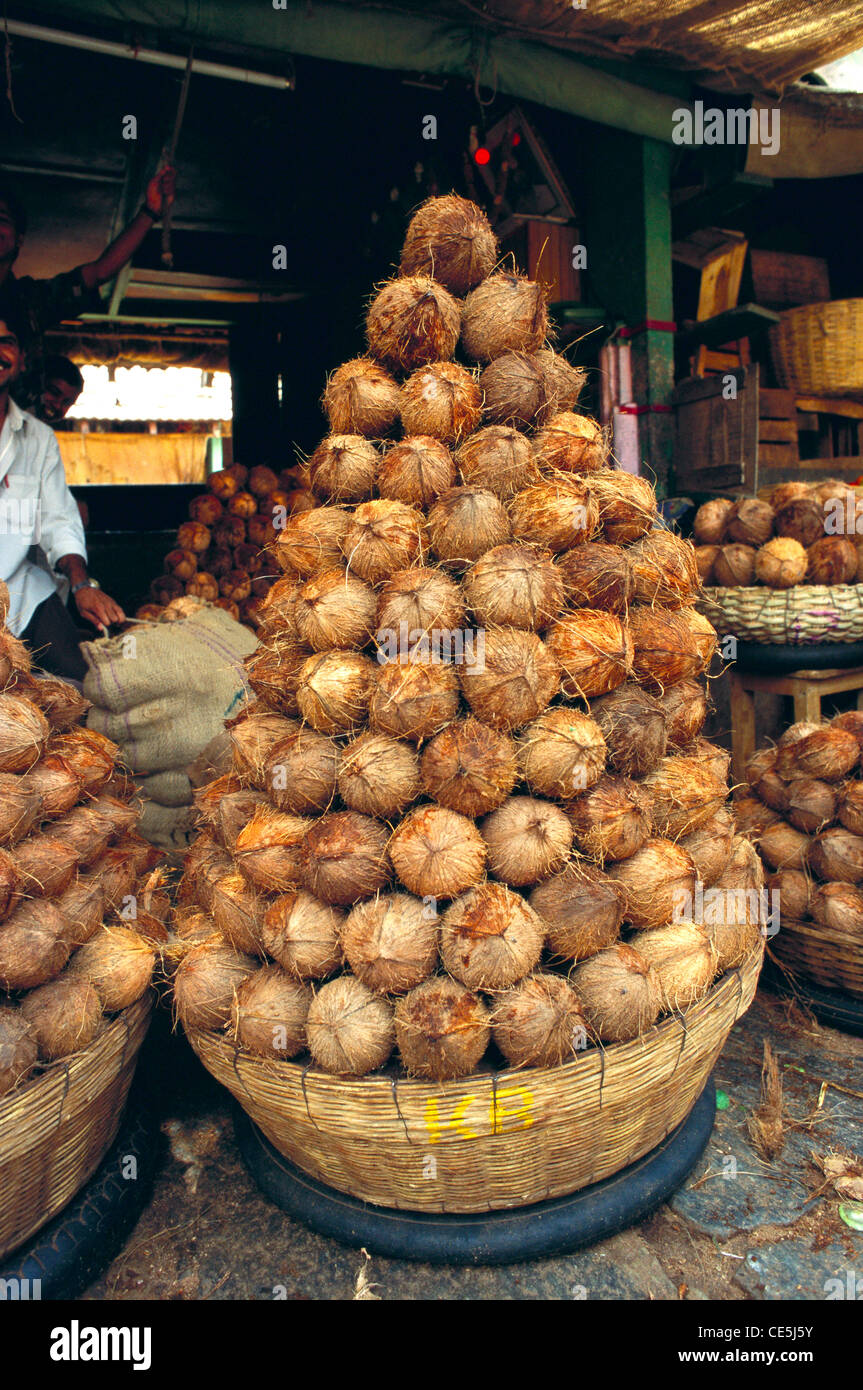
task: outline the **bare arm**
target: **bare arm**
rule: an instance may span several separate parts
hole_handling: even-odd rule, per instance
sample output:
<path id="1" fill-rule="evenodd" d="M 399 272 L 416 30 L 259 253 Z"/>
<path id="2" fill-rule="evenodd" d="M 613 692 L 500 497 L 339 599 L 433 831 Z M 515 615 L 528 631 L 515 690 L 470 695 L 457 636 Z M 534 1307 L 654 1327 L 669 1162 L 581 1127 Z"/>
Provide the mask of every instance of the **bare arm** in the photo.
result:
<path id="1" fill-rule="evenodd" d="M 91 290 L 112 279 L 131 259 L 154 224 L 174 201 L 176 174 L 174 168 L 166 167 L 149 182 L 144 207 L 97 259 L 80 267 L 81 277 L 87 289 Z"/>

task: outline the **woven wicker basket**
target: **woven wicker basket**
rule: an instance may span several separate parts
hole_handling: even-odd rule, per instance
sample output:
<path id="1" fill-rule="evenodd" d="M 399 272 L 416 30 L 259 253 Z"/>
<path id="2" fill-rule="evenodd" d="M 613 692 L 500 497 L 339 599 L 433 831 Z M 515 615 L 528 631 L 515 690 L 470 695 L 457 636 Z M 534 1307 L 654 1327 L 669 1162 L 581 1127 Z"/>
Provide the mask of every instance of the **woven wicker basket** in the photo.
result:
<path id="1" fill-rule="evenodd" d="M 858 934 L 829 927 L 813 921 L 799 921 L 782 916 L 780 929 L 770 944 L 771 955 L 795 975 L 810 979 L 813 983 L 826 989 L 837 990 L 863 1001 L 863 940 Z"/>
<path id="2" fill-rule="evenodd" d="M 835 396 L 863 395 L 863 299 L 848 299 L 799 306 L 783 312 L 779 323 L 769 330 L 772 359 L 780 385 L 806 395 Z"/>
<path id="3" fill-rule="evenodd" d="M 824 643 L 845 643 L 863 640 L 863 584 L 829 586 L 801 585 L 783 591 L 763 587 L 706 587 L 698 606 L 720 634 L 732 634 L 740 640 L 766 644 L 810 645 Z"/>
<path id="4" fill-rule="evenodd" d="M 150 1015 L 151 997 L 147 995 L 109 1022 L 88 1049 L 52 1066 L 0 1099 L 0 1258 L 23 1243 L 69 1202 L 95 1172 L 117 1133 Z"/>
<path id="5" fill-rule="evenodd" d="M 238 1050 L 223 1034 L 196 1032 L 189 1039 L 205 1066 L 233 1095 L 276 1148 L 304 1171 L 349 1195 L 384 1207 L 423 1211 L 474 1212 L 522 1206 L 569 1193 L 605 1178 L 649 1152 L 685 1119 L 702 1090 L 735 1020 L 750 1007 L 764 953 L 759 948 L 738 971 L 726 974 L 684 1017 L 668 1017 L 633 1042 L 588 1051 L 561 1067 L 482 1073 L 438 1085 L 383 1076 L 341 1079 L 288 1062 L 269 1061 Z"/>

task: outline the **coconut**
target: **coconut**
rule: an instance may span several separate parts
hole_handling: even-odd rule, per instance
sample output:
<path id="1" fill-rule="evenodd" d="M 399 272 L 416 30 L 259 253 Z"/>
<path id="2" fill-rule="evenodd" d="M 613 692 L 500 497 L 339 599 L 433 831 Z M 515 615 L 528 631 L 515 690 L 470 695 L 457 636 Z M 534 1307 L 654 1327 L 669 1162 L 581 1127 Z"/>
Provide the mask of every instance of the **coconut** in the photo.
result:
<path id="1" fill-rule="evenodd" d="M 439 362 L 451 359 L 458 343 L 460 328 L 460 312 L 458 303 L 440 283 L 424 274 L 399 277 L 386 283 L 372 301 L 366 321 L 367 336 L 371 355 L 393 370 L 409 371 L 432 362 Z"/>
<path id="2" fill-rule="evenodd" d="M 208 486 L 216 497 L 222 500 L 226 500 L 233 496 L 239 489 L 240 485 L 237 475 L 229 469 L 224 469 L 211 474 L 208 480 Z"/>
<path id="3" fill-rule="evenodd" d="M 632 643 L 624 623 L 615 615 L 599 610 L 581 609 L 566 616 L 553 624 L 548 633 L 548 648 L 560 665 L 562 673 L 561 686 L 566 695 L 588 699 L 608 693 L 623 684 L 631 670 L 633 655 Z"/>
<path id="4" fill-rule="evenodd" d="M 626 778 L 605 775 L 591 789 L 574 800 L 565 809 L 573 829 L 575 842 L 580 850 L 600 863 L 627 858 L 639 851 L 648 838 L 650 827 L 647 806 L 637 784 Z"/>
<path id="5" fill-rule="evenodd" d="M 70 953 L 70 924 L 55 902 L 44 898 L 22 902 L 0 927 L 0 987 L 7 990 L 24 990 L 40 986 L 55 978 L 67 963 Z"/>
<path id="6" fill-rule="evenodd" d="M 489 490 L 505 501 L 536 479 L 536 469 L 530 444 L 523 434 L 509 426 L 489 426 L 472 434 L 458 449 L 455 460 L 465 484 Z"/>
<path id="7" fill-rule="evenodd" d="M 441 927 L 441 960 L 448 973 L 472 990 L 491 990 L 504 989 L 520 980 L 534 968 L 541 955 L 545 933 L 544 923 L 522 897 L 497 882 L 484 882 L 454 901 L 444 914 Z"/>
<path id="8" fill-rule="evenodd" d="M 391 1053 L 394 1042 L 393 1011 L 391 1005 L 352 976 L 343 976 L 323 986 L 313 998 L 306 1021 L 308 1047 L 316 1064 L 325 1071 L 338 1075 L 364 1075 L 384 1065 Z"/>
<path id="9" fill-rule="evenodd" d="M 286 974 L 279 966 L 269 964 L 249 975 L 238 984 L 232 1000 L 231 1013 L 232 1030 L 239 1045 L 260 1056 L 275 1060 L 289 1059 L 305 1049 L 306 1041 L 306 1021 L 313 995 L 310 988 Z"/>
<path id="10" fill-rule="evenodd" d="M 808 836 L 782 821 L 766 828 L 759 837 L 759 847 L 762 857 L 773 870 L 785 867 L 803 869 L 806 864 L 810 848 L 810 842 Z M 840 875 L 827 874 L 826 877 L 839 877 Z"/>
<path id="11" fill-rule="evenodd" d="M 102 1016 L 102 1008 L 99 996 L 88 980 L 63 976 L 36 989 L 24 997 L 21 1006 L 21 1015 L 36 1040 L 41 1058 L 45 1061 L 52 1061 L 81 1051 L 88 1047 L 97 1034 Z"/>
<path id="12" fill-rule="evenodd" d="M 33 787 L 29 777 L 20 777 L 13 774 L 0 773 L 0 843 L 11 844 L 21 839 L 43 818 L 43 803 L 41 794 Z"/>
<path id="13" fill-rule="evenodd" d="M 859 761 L 860 751 L 858 741 L 851 732 L 833 724 L 815 728 L 790 744 L 779 748 L 776 760 L 776 771 L 782 778 L 812 777 L 831 783 L 838 782 L 851 771 Z"/>
<path id="14" fill-rule="evenodd" d="M 698 574 L 702 585 L 710 585 L 713 581 L 713 566 L 720 549 L 719 545 L 695 545 L 695 558 Z"/>
<path id="15" fill-rule="evenodd" d="M 570 412 L 574 409 L 585 382 L 586 372 L 582 367 L 573 367 L 563 355 L 556 353 L 550 349 L 544 348 L 535 353 L 535 358 L 545 371 L 549 385 L 548 411 L 544 412 L 539 423 L 544 424 L 558 413 Z"/>
<path id="16" fill-rule="evenodd" d="M 730 542 L 743 544 L 757 548 L 765 544 L 772 537 L 775 518 L 775 514 L 771 505 L 758 497 L 740 499 L 733 504 L 725 519 L 724 537 Z"/>
<path id="17" fill-rule="evenodd" d="M 217 882 L 233 869 L 233 860 L 208 832 L 198 836 L 184 859 L 184 873 L 179 887 L 178 901 L 185 902 L 192 898 L 199 899 L 202 906 L 211 911 L 213 891 Z"/>
<path id="18" fill-rule="evenodd" d="M 775 749 L 773 765 L 764 767 L 752 784 L 757 796 L 771 809 L 784 815 L 788 802 L 788 787 L 785 781 L 775 772 Z"/>
<path id="19" fill-rule="evenodd" d="M 246 541 L 246 522 L 242 516 L 227 513 L 212 529 L 212 540 L 214 547 L 231 550 Z"/>
<path id="20" fill-rule="evenodd" d="M 858 835 L 863 835 L 863 782 L 857 781 L 850 781 L 844 785 L 838 793 L 837 800 L 837 810 L 838 818 L 847 829 Z M 796 783 L 791 785 L 796 788 Z"/>
<path id="21" fill-rule="evenodd" d="M 464 602 L 457 584 L 439 569 L 419 566 L 395 572 L 382 588 L 378 602 L 376 639 L 380 649 L 387 655 L 388 646 L 395 642 L 399 650 L 412 646 L 433 629 L 445 632 L 457 632 L 464 622 Z"/>
<path id="22" fill-rule="evenodd" d="M 389 433 L 398 416 L 398 385 L 392 376 L 369 358 L 361 357 L 346 362 L 329 376 L 322 400 L 333 435 L 357 435 L 378 439 Z"/>
<path id="23" fill-rule="evenodd" d="M 7 1094 L 26 1078 L 38 1060 L 38 1047 L 34 1035 L 21 1011 L 8 1004 L 0 1004 L 0 1097 Z"/>
<path id="24" fill-rule="evenodd" d="M 46 744 L 50 730 L 49 724 L 41 710 L 32 702 L 14 695 L 0 693 L 0 772 L 26 772 L 37 762 Z"/>
<path id="25" fill-rule="evenodd" d="M 832 501 L 838 501 L 844 511 L 848 505 L 853 510 L 857 500 L 856 487 L 850 486 L 843 481 L 835 478 L 829 478 L 811 485 L 810 496 L 826 508 L 826 504 Z"/>
<path id="26" fill-rule="evenodd" d="M 547 927 L 549 948 L 555 957 L 576 961 L 586 958 L 611 944 L 617 939 L 623 917 L 624 903 L 622 888 L 591 863 L 576 857 L 570 860 L 561 872 L 554 874 L 532 890 L 529 901 L 531 906 Z"/>
<path id="27" fill-rule="evenodd" d="M 87 979 L 97 992 L 103 1008 L 106 1012 L 113 1013 L 125 1009 L 142 997 L 150 985 L 155 965 L 155 955 L 148 942 L 137 932 L 127 927 L 104 926 L 103 930 L 79 948 L 69 967 L 69 977 Z"/>
<path id="28" fill-rule="evenodd" d="M 652 830 L 660 836 L 674 838 L 687 835 L 710 819 L 724 804 L 728 788 L 696 759 L 676 755 L 664 759 L 657 769 L 646 776 L 641 784 L 648 797 Z"/>
<path id="29" fill-rule="evenodd" d="M 776 513 L 790 502 L 802 497 L 808 497 L 810 493 L 810 485 L 804 482 L 793 481 L 778 484 L 771 489 L 767 499 Z"/>
<path id="30" fill-rule="evenodd" d="M 596 784 L 602 775 L 605 767 L 606 747 L 602 732 L 593 719 L 570 708 L 560 707 L 547 710 L 519 734 L 519 767 L 522 777 L 534 793 L 560 800 L 568 800 Z"/>
<path id="31" fill-rule="evenodd" d="M 378 476 L 378 490 L 382 498 L 397 501 L 411 507 L 426 508 L 455 483 L 455 465 L 452 455 L 445 445 L 431 436 L 420 436 L 406 439 L 392 446 L 383 457 Z"/>
<path id="32" fill-rule="evenodd" d="M 216 935 L 194 945 L 183 956 L 173 977 L 173 996 L 176 1013 L 186 1030 L 214 1030 L 222 1028 L 229 1022 L 236 989 L 259 968 L 259 961 L 235 951 Z"/>
<path id="33" fill-rule="evenodd" d="M 226 547 L 216 547 L 207 551 L 201 559 L 201 568 L 214 577 L 220 578 L 234 567 L 233 551 Z"/>
<path id="34" fill-rule="evenodd" d="M 274 551 L 276 560 L 282 570 L 305 578 L 342 565 L 341 545 L 351 521 L 349 513 L 342 507 L 326 506 L 312 509 L 289 517 L 275 543 Z"/>
<path id="35" fill-rule="evenodd" d="M 688 622 L 678 612 L 638 605 L 629 611 L 628 628 L 632 643 L 632 672 L 638 682 L 661 693 L 668 687 L 690 678 L 700 671 L 702 664 L 699 648 Z"/>
<path id="36" fill-rule="evenodd" d="M 512 1066 L 557 1066 L 570 1059 L 586 1045 L 587 1037 L 585 1022 L 578 997 L 568 981 L 554 974 L 537 973 L 498 995 L 491 1018 L 494 1041 Z"/>
<path id="37" fill-rule="evenodd" d="M 589 1031 L 603 1042 L 627 1041 L 646 1031 L 656 1020 L 663 1004 L 655 971 L 635 949 L 623 943 L 617 943 L 594 955 L 576 968 L 570 979 Z"/>
<path id="38" fill-rule="evenodd" d="M 4 850 L 0 850 L 0 922 L 9 915 L 19 902 L 24 879 L 24 874 L 20 868 L 16 859 Z"/>
<path id="39" fill-rule="evenodd" d="M 0 624 L 0 687 L 16 685 L 20 694 L 25 694 L 23 686 L 31 669 L 31 657 L 26 645 Z M 41 705 L 36 692 L 45 682 L 32 680 L 27 683 L 27 695 Z M 67 684 L 64 682 L 51 682 L 51 684 Z M 75 693 L 73 687 L 68 687 Z"/>
<path id="40" fill-rule="evenodd" d="M 144 868 L 152 866 L 152 860 L 147 864 L 139 862 L 141 851 L 157 858 L 159 854 L 147 842 L 132 836 L 125 836 L 117 845 L 109 847 L 92 865 L 93 876 L 100 877 L 107 906 L 111 908 L 117 907 L 132 894 L 137 878 Z"/>
<path id="41" fill-rule="evenodd" d="M 483 722 L 503 731 L 517 729 L 538 716 L 548 705 L 559 689 L 560 668 L 554 655 L 536 634 L 503 626 L 485 633 L 484 660 L 473 666 L 462 666 L 458 672 L 463 693 L 474 714 Z"/>
<path id="42" fill-rule="evenodd" d="M 471 1074 L 484 1054 L 490 1039 L 490 1023 L 488 1011 L 480 999 L 455 980 L 434 976 L 397 1001 L 395 1015 L 396 1038 L 403 1065 L 410 1076 L 439 1082 Z"/>
<path id="43" fill-rule="evenodd" d="M 536 883 L 561 869 L 568 856 L 573 840 L 573 831 L 565 812 L 548 801 L 526 796 L 513 796 L 482 820 L 480 829 L 487 848 L 489 871 L 502 881 L 513 886 L 524 886 Z"/>
<path id="44" fill-rule="evenodd" d="M 311 456 L 309 463 L 311 485 L 316 494 L 336 502 L 359 501 L 369 496 L 374 489 L 380 458 L 378 451 L 372 443 L 360 434 L 333 434 L 323 440 Z"/>
<path id="45" fill-rule="evenodd" d="M 496 239 L 485 214 L 477 204 L 456 195 L 428 198 L 410 220 L 402 250 L 400 268 L 403 275 L 432 275 L 455 295 L 462 296 L 479 284 L 492 270 L 497 260 L 498 252 Z"/>
<path id="46" fill-rule="evenodd" d="M 863 936 L 863 892 L 849 883 L 841 881 L 822 884 L 814 893 L 811 900 L 811 914 L 818 923 L 844 938 L 859 939 Z M 781 901 L 783 915 L 791 915 L 784 897 Z"/>
<path id="47" fill-rule="evenodd" d="M 329 737 L 306 728 L 299 728 L 271 746 L 265 759 L 265 767 L 262 785 L 279 810 L 296 815 L 306 815 L 324 812 L 331 804 L 336 794 L 336 781 L 340 750 L 337 744 Z"/>
<path id="48" fill-rule="evenodd" d="M 598 504 L 600 525 L 604 539 L 610 543 L 626 546 L 648 533 L 654 524 L 659 509 L 654 489 L 647 479 L 621 470 L 604 470 L 590 475 L 591 491 Z"/>
<path id="49" fill-rule="evenodd" d="M 19 878 L 20 891 L 31 897 L 56 897 L 68 887 L 74 877 L 79 861 L 79 852 L 54 833 L 36 833 L 20 842 L 15 849 L 15 865 Z M 104 843 L 97 847 L 102 852 L 109 836 L 105 835 Z"/>
<path id="50" fill-rule="evenodd" d="M 398 879 L 407 889 L 418 897 L 453 898 L 479 881 L 485 869 L 486 845 L 476 826 L 464 816 L 444 807 L 429 805 L 418 807 L 409 812 L 395 829 L 389 843 L 389 854 Z"/>
<path id="51" fill-rule="evenodd" d="M 783 748 L 788 746 L 820 728 L 820 724 L 810 721 L 797 721 L 784 730 L 777 741 L 777 746 Z"/>
<path id="52" fill-rule="evenodd" d="M 262 792 L 240 787 L 233 775 L 224 775 L 194 792 L 194 802 L 201 818 L 211 826 L 224 847 L 231 848 L 239 832 L 252 816 L 258 807 L 267 804 L 267 798 Z"/>
<path id="53" fill-rule="evenodd" d="M 368 657 L 348 650 L 332 650 L 309 657 L 301 666 L 297 690 L 297 701 L 301 715 L 318 732 L 332 734 L 348 734 L 365 721 L 376 677 L 375 667 Z"/>
<path id="54" fill-rule="evenodd" d="M 674 747 L 681 748 L 698 736 L 704 724 L 707 714 L 707 699 L 705 690 L 697 681 L 686 680 L 665 690 L 659 699 L 665 716 L 668 740 Z"/>
<path id="55" fill-rule="evenodd" d="M 189 521 L 180 525 L 177 534 L 177 546 L 180 550 L 199 555 L 204 553 L 210 546 L 212 542 L 212 530 L 198 521 Z"/>
<path id="56" fill-rule="evenodd" d="M 735 503 L 729 498 L 715 498 L 707 501 L 697 509 L 693 522 L 693 530 L 696 541 L 703 545 L 719 545 L 725 537 L 729 515 L 734 511 Z"/>
<path id="57" fill-rule="evenodd" d="M 92 705 L 75 687 L 66 680 L 45 678 L 41 678 L 33 682 L 29 698 L 41 709 L 53 730 L 65 731 L 84 720 Z"/>
<path id="58" fill-rule="evenodd" d="M 469 371 L 453 362 L 434 362 L 413 373 L 401 388 L 400 405 L 402 425 L 407 436 L 430 436 L 454 446 L 479 426 L 482 415 L 483 397 L 480 385 Z"/>
<path id="59" fill-rule="evenodd" d="M 762 545 L 755 556 L 754 568 L 755 578 L 764 585 L 777 589 L 784 589 L 796 586 L 805 580 L 808 562 L 807 551 L 797 541 L 786 537 L 778 537 Z"/>
<path id="60" fill-rule="evenodd" d="M 610 866 L 607 873 L 624 888 L 625 902 L 624 919 L 634 927 L 647 928 L 661 927 L 689 912 L 694 901 L 696 882 L 696 867 L 690 855 L 680 846 L 662 837 L 647 840 L 635 854 Z"/>
<path id="61" fill-rule="evenodd" d="M 185 583 L 192 579 L 196 575 L 198 568 L 198 556 L 194 551 L 177 548 L 166 554 L 164 562 L 166 571 Z"/>
<path id="62" fill-rule="evenodd" d="M 304 886 L 324 902 L 336 905 L 350 905 L 372 895 L 387 883 L 390 873 L 387 851 L 387 830 L 380 822 L 354 811 L 328 813 L 310 827 L 301 846 L 300 857 Z"/>
<path id="63" fill-rule="evenodd" d="M 778 536 L 794 539 L 807 549 L 824 536 L 824 512 L 818 501 L 810 496 L 795 499 L 780 508 L 775 515 L 775 528 Z"/>
<path id="64" fill-rule="evenodd" d="M 823 536 L 808 547 L 806 581 L 812 584 L 826 585 L 849 584 L 853 582 L 857 574 L 857 550 L 851 541 L 841 536 Z"/>
<path id="65" fill-rule="evenodd" d="M 517 493 L 510 504 L 510 514 L 513 534 L 519 540 L 526 541 L 555 552 L 566 551 L 590 539 L 597 530 L 599 514 L 596 500 L 582 480 L 576 477 L 539 482 Z"/>
<path id="66" fill-rule="evenodd" d="M 799 839 L 805 842 L 803 849 L 808 850 L 805 861 L 820 879 L 827 881 L 840 880 L 844 882 L 857 883 L 863 880 L 863 837 L 854 834 L 843 827 L 825 829 L 810 841 L 800 834 Z M 790 858 L 774 863 L 764 846 L 765 835 L 761 837 L 762 852 L 772 867 L 803 867 L 803 856 L 799 862 Z"/>
<path id="67" fill-rule="evenodd" d="M 634 574 L 634 598 L 640 603 L 647 605 L 657 604 L 667 608 L 679 608 L 690 604 L 700 589 L 693 545 L 666 530 L 656 530 L 635 543 L 628 552 Z"/>
<path id="68" fill-rule="evenodd" d="M 542 284 L 516 273 L 502 270 L 490 276 L 468 295 L 462 306 L 461 341 L 465 353 L 474 361 L 487 363 L 509 351 L 533 352 L 542 346 L 548 329 L 547 294 Z"/>
<path id="69" fill-rule="evenodd" d="M 559 563 L 568 602 L 574 608 L 600 609 L 618 613 L 624 611 L 634 596 L 634 576 L 627 552 L 620 547 L 599 542 L 588 545 L 579 545 L 560 557 Z"/>
<path id="70" fill-rule="evenodd" d="M 341 966 L 343 960 L 339 934 L 343 921 L 343 913 L 337 908 L 320 900 L 305 889 L 279 896 L 266 910 L 261 930 L 261 940 L 266 951 L 288 972 L 302 979 L 323 979 Z"/>
<path id="71" fill-rule="evenodd" d="M 712 584 L 722 587 L 746 587 L 752 585 L 755 571 L 756 550 L 752 547 L 740 544 L 721 545 L 713 563 L 712 574 Z"/>
<path id="72" fill-rule="evenodd" d="M 836 817 L 838 798 L 836 788 L 825 782 L 812 778 L 797 778 L 788 783 L 786 811 L 787 818 L 793 827 L 808 834 L 814 834 L 832 822 Z"/>
<path id="73" fill-rule="evenodd" d="M 717 957 L 717 975 L 739 967 L 749 954 L 758 947 L 761 937 L 763 875 L 760 862 L 752 846 L 743 837 L 736 837 L 728 866 L 714 886 L 705 892 L 702 917 Z"/>
<path id="74" fill-rule="evenodd" d="M 401 813 L 421 792 L 419 766 L 416 753 L 408 742 L 372 732 L 365 732 L 341 750 L 338 760 L 338 789 L 343 801 L 351 809 L 386 820 Z"/>
<path id="75" fill-rule="evenodd" d="M 390 578 L 397 572 L 408 566 L 421 556 L 424 537 L 424 518 L 418 510 L 398 502 L 382 499 L 362 503 L 356 508 L 341 541 L 341 547 L 350 571 L 373 585 Z"/>
<path id="76" fill-rule="evenodd" d="M 767 889 L 781 905 L 782 916 L 795 920 L 805 919 L 810 916 L 813 896 L 813 883 L 804 871 L 794 869 L 781 869 L 767 878 Z M 849 887 L 851 892 L 858 891 Z"/>
<path id="77" fill-rule="evenodd" d="M 213 576 L 207 573 L 197 573 L 186 585 L 186 594 L 210 602 L 215 602 L 220 595 L 219 581 Z M 228 574 L 236 576 L 236 571 L 227 571 Z"/>
<path id="78" fill-rule="evenodd" d="M 607 762 L 610 770 L 629 777 L 640 777 L 656 768 L 665 755 L 667 743 L 667 728 L 664 708 L 659 700 L 637 686 L 627 683 L 611 693 L 591 701 L 590 712 L 604 736 L 607 752 Z"/>
<path id="79" fill-rule="evenodd" d="M 294 619 L 300 639 L 319 652 L 335 648 L 361 648 L 368 643 L 373 632 L 378 598 L 369 585 L 349 574 L 340 567 L 322 573 L 306 581 L 299 589 L 294 607 Z"/>
<path id="80" fill-rule="evenodd" d="M 540 469 L 584 474 L 591 473 L 603 467 L 607 461 L 608 448 L 602 427 L 592 417 L 563 410 L 552 416 L 544 426 L 536 432 L 532 441 L 534 458 Z"/>
<path id="81" fill-rule="evenodd" d="M 255 711 L 247 715 L 229 729 L 234 772 L 243 784 L 262 790 L 268 785 L 267 762 L 271 750 L 284 739 L 298 730 L 299 726 L 294 720 L 287 719 L 280 715 Z"/>
<path id="82" fill-rule="evenodd" d="M 734 803 L 734 814 L 738 830 L 743 834 L 758 839 L 763 830 L 769 826 L 777 824 L 781 818 L 778 813 L 766 807 L 757 796 L 739 795 Z"/>
<path id="83" fill-rule="evenodd" d="M 265 902 L 243 875 L 236 871 L 232 871 L 217 880 L 213 886 L 210 910 L 217 930 L 234 950 L 251 955 L 262 955 L 261 928 L 265 906 Z"/>
<path id="84" fill-rule="evenodd" d="M 430 510 L 428 517 L 428 537 L 433 551 L 449 570 L 460 572 L 485 553 L 509 540 L 511 533 L 509 518 L 503 503 L 491 492 L 480 488 L 466 487 L 453 487 L 443 494 Z"/>
<path id="85" fill-rule="evenodd" d="M 137 810 L 119 803 L 127 814 L 127 823 L 122 826 L 116 826 L 110 817 L 99 812 L 96 801 L 77 807 L 55 822 L 50 828 L 51 835 L 62 841 L 66 848 L 74 852 L 76 864 L 89 865 L 106 850 L 109 842 L 120 829 L 132 829 L 137 821 Z"/>
<path id="86" fill-rule="evenodd" d="M 226 513 L 230 516 L 246 520 L 256 514 L 258 506 L 257 500 L 253 494 L 247 491 L 240 491 L 231 498 L 226 505 Z"/>
<path id="87" fill-rule="evenodd" d="M 233 853 L 236 864 L 242 875 L 252 887 L 266 893 L 284 893 L 300 885 L 299 848 L 311 822 L 303 817 L 282 813 L 266 805 L 258 808 L 249 822 L 239 833 L 233 845 Z"/>
<path id="88" fill-rule="evenodd" d="M 679 1012 L 687 1008 L 705 995 L 711 986 L 716 969 L 717 957 L 710 933 L 702 925 L 682 919 L 638 936 L 636 948 L 648 967 L 652 967 L 664 1011 Z"/>
<path id="89" fill-rule="evenodd" d="M 418 740 L 434 735 L 457 714 L 459 705 L 458 683 L 453 666 L 446 664 L 421 664 L 414 662 L 389 661 L 377 669 L 369 705 L 369 717 L 372 730 L 398 738 Z"/>
<path id="90" fill-rule="evenodd" d="M 501 805 L 512 792 L 518 773 L 515 743 L 506 735 L 471 717 L 451 723 L 429 743 L 422 755 L 420 766 L 422 784 L 428 796 L 447 808 L 472 818 L 481 816 Z"/>
<path id="91" fill-rule="evenodd" d="M 433 907 L 410 895 L 396 892 L 376 897 L 353 908 L 341 929 L 341 943 L 346 958 L 355 976 L 374 992 L 384 994 L 404 994 L 429 976 L 437 963 L 439 925 L 437 914 Z"/>
<path id="92" fill-rule="evenodd" d="M 294 574 L 286 574 L 275 581 L 266 595 L 263 610 L 264 618 L 268 627 L 288 638 L 298 639 L 299 635 L 296 625 L 296 606 L 301 585 Z M 322 569 L 321 573 L 328 572 Z"/>
<path id="93" fill-rule="evenodd" d="M 730 858 L 735 832 L 735 817 L 731 810 L 723 805 L 698 827 L 680 839 L 679 844 L 691 857 L 696 867 L 698 880 L 710 887 L 725 871 Z"/>
<path id="94" fill-rule="evenodd" d="M 523 545 L 511 544 L 497 546 L 487 551 L 468 570 L 463 582 L 464 593 L 478 623 L 487 626 L 503 625 L 533 631 L 542 631 L 558 614 L 563 604 L 564 582 L 549 552 Z M 573 554 L 587 553 L 597 547 L 579 547 Z"/>
<path id="95" fill-rule="evenodd" d="M 479 379 L 479 388 L 482 393 L 485 417 L 492 424 L 521 426 L 542 425 L 563 408 L 565 403 L 561 398 L 562 383 L 556 379 L 551 362 L 540 353 L 530 354 L 510 351 L 500 355 L 483 370 Z"/>
<path id="96" fill-rule="evenodd" d="M 727 787 L 731 761 L 731 755 L 728 750 L 713 743 L 706 739 L 699 737 L 690 744 L 685 745 L 681 750 L 687 757 L 695 758 L 702 762 L 704 766 L 712 772 L 713 776 Z"/>
<path id="97" fill-rule="evenodd" d="M 171 576 L 163 575 L 152 581 L 150 588 L 150 593 L 156 605 L 168 605 L 171 600 L 184 594 L 185 588 L 183 582 Z"/>
<path id="98" fill-rule="evenodd" d="M 854 734 L 863 755 L 863 711 L 855 709 L 835 716 L 830 722 L 832 727 L 844 729 Z"/>

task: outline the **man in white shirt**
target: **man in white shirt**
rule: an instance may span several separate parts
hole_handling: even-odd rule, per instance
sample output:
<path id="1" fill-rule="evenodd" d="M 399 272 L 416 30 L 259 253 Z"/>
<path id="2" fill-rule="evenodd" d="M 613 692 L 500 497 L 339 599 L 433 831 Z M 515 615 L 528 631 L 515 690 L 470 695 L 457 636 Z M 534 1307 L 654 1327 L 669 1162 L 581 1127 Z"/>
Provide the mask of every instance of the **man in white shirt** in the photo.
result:
<path id="1" fill-rule="evenodd" d="M 40 544 L 51 566 L 68 578 L 77 612 L 100 630 L 126 619 L 120 605 L 91 583 L 87 574 L 85 536 L 76 504 L 67 484 L 54 431 L 15 404 L 9 390 L 22 372 L 21 327 L 9 318 L 0 320 L 0 577 L 7 583 L 10 594 L 9 628 L 32 648 L 37 664 L 54 674 L 81 681 L 86 671 L 75 625 L 59 597 L 50 576 L 27 557 L 31 546 Z"/>

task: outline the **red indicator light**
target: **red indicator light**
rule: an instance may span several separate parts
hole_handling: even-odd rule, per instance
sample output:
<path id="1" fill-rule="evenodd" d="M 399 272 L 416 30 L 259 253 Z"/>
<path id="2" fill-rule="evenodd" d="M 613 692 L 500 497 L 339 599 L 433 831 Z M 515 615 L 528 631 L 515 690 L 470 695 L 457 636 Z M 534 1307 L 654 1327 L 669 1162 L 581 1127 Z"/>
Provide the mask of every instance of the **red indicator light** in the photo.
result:
<path id="1" fill-rule="evenodd" d="M 486 148 L 481 146 L 477 148 L 474 156 L 475 162 L 479 165 L 486 165 L 490 162 L 491 156 L 490 151 Z"/>

